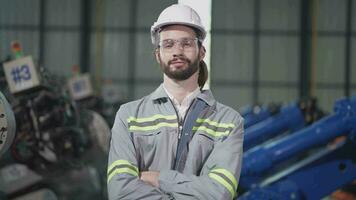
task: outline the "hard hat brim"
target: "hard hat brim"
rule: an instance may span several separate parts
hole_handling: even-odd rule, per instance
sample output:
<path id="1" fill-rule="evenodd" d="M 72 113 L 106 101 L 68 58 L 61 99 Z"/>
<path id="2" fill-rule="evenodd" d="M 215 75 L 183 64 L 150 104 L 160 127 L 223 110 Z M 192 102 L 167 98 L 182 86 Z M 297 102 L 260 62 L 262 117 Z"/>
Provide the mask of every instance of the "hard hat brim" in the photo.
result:
<path id="1" fill-rule="evenodd" d="M 175 21 L 173 22 L 167 21 L 169 22 L 164 22 L 159 24 L 159 26 L 155 23 L 151 28 L 151 39 L 153 44 L 155 44 L 155 39 L 154 35 L 162 30 L 162 27 L 173 25 L 182 25 L 187 26 L 191 28 L 197 29 L 200 33 L 201 34 L 198 39 L 202 42 L 205 38 L 206 37 L 206 33 L 205 29 L 197 25 L 192 23 L 183 22 L 179 22 Z"/>

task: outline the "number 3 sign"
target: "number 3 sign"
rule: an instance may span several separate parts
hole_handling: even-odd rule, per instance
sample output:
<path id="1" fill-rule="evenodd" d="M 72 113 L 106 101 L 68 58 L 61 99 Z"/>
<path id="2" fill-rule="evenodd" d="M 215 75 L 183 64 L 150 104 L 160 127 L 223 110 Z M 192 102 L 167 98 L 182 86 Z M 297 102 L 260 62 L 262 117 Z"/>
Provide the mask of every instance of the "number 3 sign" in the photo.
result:
<path id="1" fill-rule="evenodd" d="M 10 91 L 13 93 L 21 92 L 21 91 L 25 90 L 38 86 L 40 83 L 34 65 L 33 61 L 31 56 L 27 56 L 16 60 L 5 63 L 3 65 L 5 73 L 6 79 L 9 85 Z"/>

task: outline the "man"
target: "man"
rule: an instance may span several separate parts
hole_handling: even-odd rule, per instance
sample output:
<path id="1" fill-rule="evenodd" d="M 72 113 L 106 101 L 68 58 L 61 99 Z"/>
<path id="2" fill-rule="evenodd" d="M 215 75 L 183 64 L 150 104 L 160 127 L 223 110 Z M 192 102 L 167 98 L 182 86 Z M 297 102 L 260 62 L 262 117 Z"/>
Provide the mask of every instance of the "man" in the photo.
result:
<path id="1" fill-rule="evenodd" d="M 241 166 L 243 135 L 243 120 L 237 112 L 230 108 L 215 101 L 210 91 L 201 89 L 207 77 L 205 65 L 203 61 L 205 50 L 202 44 L 206 34 L 198 15 L 192 8 L 178 3 L 165 9 L 151 28 L 152 41 L 155 46 L 155 56 L 163 72 L 163 84 L 148 96 L 121 106 L 117 114 L 112 131 L 112 136 L 108 167 L 108 185 L 109 199 L 185 199 L 215 199 L 233 199 L 236 195 Z"/>

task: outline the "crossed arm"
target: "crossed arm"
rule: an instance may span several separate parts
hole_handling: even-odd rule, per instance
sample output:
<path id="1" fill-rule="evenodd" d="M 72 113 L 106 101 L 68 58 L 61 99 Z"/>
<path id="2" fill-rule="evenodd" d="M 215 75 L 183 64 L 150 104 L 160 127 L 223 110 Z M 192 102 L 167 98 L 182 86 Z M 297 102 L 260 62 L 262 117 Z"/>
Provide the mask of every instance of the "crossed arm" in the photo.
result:
<path id="1" fill-rule="evenodd" d="M 150 171 L 139 171 L 137 167 L 136 152 L 127 128 L 119 111 L 112 130 L 112 138 L 109 156 L 108 181 L 109 200 L 122 199 L 170 199 L 174 196 L 174 199 L 233 199 L 236 194 L 237 185 L 241 167 L 243 134 L 242 119 L 236 122 L 236 126 L 227 138 L 223 142 L 216 144 L 208 159 L 204 164 L 201 174 L 198 176 L 192 174 L 190 175 L 180 173 L 174 170 Z"/>

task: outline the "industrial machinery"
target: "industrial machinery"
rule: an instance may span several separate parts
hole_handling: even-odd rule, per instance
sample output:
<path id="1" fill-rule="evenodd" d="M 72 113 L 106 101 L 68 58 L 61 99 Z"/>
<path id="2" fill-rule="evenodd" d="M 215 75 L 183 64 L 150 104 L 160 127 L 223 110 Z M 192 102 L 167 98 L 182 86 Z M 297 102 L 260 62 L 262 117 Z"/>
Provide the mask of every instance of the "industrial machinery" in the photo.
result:
<path id="1" fill-rule="evenodd" d="M 271 103 L 267 105 L 259 105 L 247 106 L 241 109 L 240 113 L 241 115 L 244 119 L 244 128 L 246 129 L 251 126 L 264 120 L 280 112 L 280 105 L 274 104 L 275 103 Z"/>
<path id="2" fill-rule="evenodd" d="M 3 95 L 0 90 L 0 160 L 3 153 L 4 154 L 9 148 L 12 143 L 15 136 L 16 131 L 16 127 L 15 118 L 11 108 L 4 95 Z"/>
<path id="3" fill-rule="evenodd" d="M 268 199 L 280 200 L 297 199 L 305 200 L 320 199 L 356 179 L 356 156 L 355 152 L 356 146 L 356 98 L 350 99 L 342 99 L 335 102 L 334 113 L 327 116 L 307 127 L 293 134 L 268 144 L 258 146 L 244 154 L 240 186 L 250 190 L 240 198 L 242 200 L 257 199 L 261 200 Z"/>
<path id="4" fill-rule="evenodd" d="M 245 152 L 254 147 L 266 141 L 289 131 L 291 133 L 302 128 L 320 118 L 323 114 L 317 106 L 315 98 L 308 100 L 304 100 L 284 106 L 281 108 L 279 113 L 268 118 L 258 123 L 251 126 L 245 130 L 244 139 L 244 150 Z"/>
<path id="5" fill-rule="evenodd" d="M 108 145 L 110 134 L 110 129 L 103 118 L 95 112 L 78 108 L 75 102 L 71 100 L 65 91 L 63 82 L 43 70 L 37 75 L 30 58 L 24 57 L 16 60 L 4 63 L 4 74 L 0 74 L 0 77 L 5 75 L 7 83 L 5 86 L 1 77 L 1 90 L 8 95 L 16 120 L 16 134 L 13 138 L 12 145 L 0 160 L 0 199 L 14 199 L 18 200 L 31 199 L 46 200 L 69 199 L 106 199 L 106 163 Z M 37 76 L 38 80 L 31 80 Z"/>

